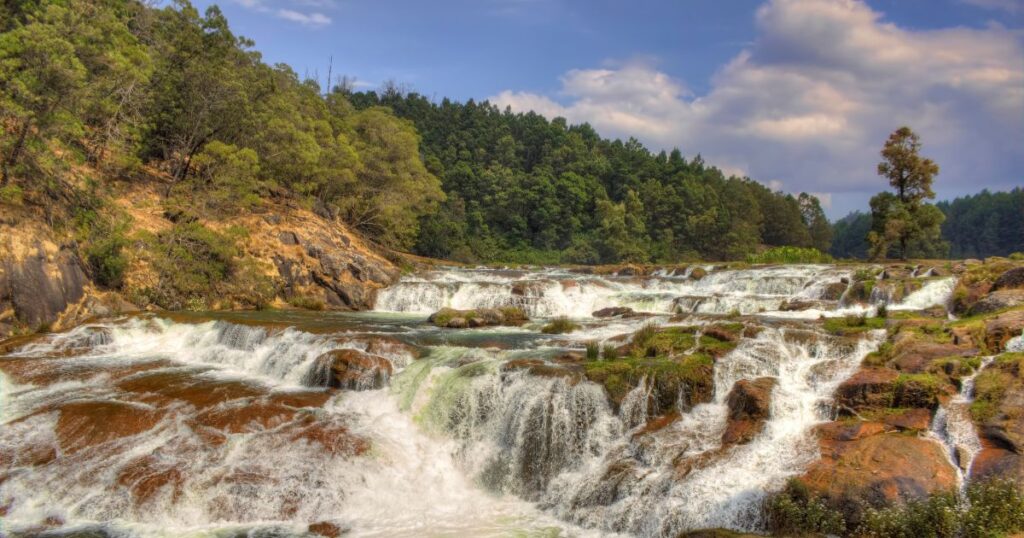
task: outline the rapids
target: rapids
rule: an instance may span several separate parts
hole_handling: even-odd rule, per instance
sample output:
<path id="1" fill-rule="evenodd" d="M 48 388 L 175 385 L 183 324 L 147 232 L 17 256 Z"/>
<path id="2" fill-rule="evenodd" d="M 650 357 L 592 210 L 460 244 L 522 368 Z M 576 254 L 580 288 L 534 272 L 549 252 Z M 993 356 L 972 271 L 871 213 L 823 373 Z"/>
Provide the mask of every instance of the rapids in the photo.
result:
<path id="1" fill-rule="evenodd" d="M 379 294 L 376 311 L 352 314 L 272 312 L 127 317 L 32 340 L 0 358 L 0 532 L 30 534 L 48 527 L 54 535 L 82 528 L 115 536 L 304 536 L 310 524 L 327 522 L 355 536 L 509 536 L 668 535 L 709 526 L 758 531 L 761 501 L 817 456 L 811 427 L 831 417 L 830 394 L 879 343 L 877 333 L 853 340 L 828 336 L 811 319 L 871 311 L 878 305 L 847 305 L 841 298 L 853 275 L 843 267 L 815 265 L 708 271 L 703 278 L 663 271 L 649 277 L 582 274 L 562 270 L 514 271 L 452 269 L 411 275 Z M 645 431 L 654 384 L 643 380 L 616 406 L 601 386 L 577 377 L 540 375 L 506 367 L 511 361 L 540 360 L 552 365 L 588 343 L 616 343 L 646 323 L 698 326 L 739 315 L 753 331 L 713 364 L 714 393 L 710 401 L 691 406 L 686 394 L 675 395 L 677 420 L 656 431 Z M 749 444 L 722 447 L 729 392 L 737 380 L 774 377 L 769 419 Z M 356 391 L 317 387 L 317 358 L 336 350 L 357 350 L 384 359 L 392 372 L 385 388 Z M 520 305 L 535 320 L 523 326 L 444 331 L 426 323 L 426 315 L 442 307 L 471 308 Z M 928 283 L 893 308 L 924 308 L 949 302 L 950 280 L 923 276 Z M 544 318 L 573 317 L 583 328 L 566 336 L 539 333 Z M 644 314 L 625 318 L 594 319 L 592 311 L 620 305 Z M 804 311 L 779 310 L 795 301 L 808 304 Z M 680 460 L 693 468 L 679 475 Z"/>

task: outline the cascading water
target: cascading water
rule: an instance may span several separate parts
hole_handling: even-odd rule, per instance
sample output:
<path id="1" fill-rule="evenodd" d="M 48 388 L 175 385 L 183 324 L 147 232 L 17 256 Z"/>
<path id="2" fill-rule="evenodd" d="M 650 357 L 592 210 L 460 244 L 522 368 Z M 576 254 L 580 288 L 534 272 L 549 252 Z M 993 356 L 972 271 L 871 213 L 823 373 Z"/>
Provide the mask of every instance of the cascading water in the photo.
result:
<path id="1" fill-rule="evenodd" d="M 965 476 L 969 474 L 974 459 L 982 448 L 980 440 L 970 417 L 970 405 L 974 399 L 974 378 L 992 362 L 993 357 L 986 357 L 981 360 L 980 365 L 975 371 L 961 380 L 961 390 L 948 404 L 940 406 L 933 418 L 931 428 L 932 432 L 944 445 L 951 464 L 957 469 L 958 479 L 961 485 L 965 485 Z"/>
<path id="2" fill-rule="evenodd" d="M 536 271 L 451 270 L 409 277 L 379 294 L 377 313 L 344 315 L 332 329 L 327 314 L 289 315 L 263 325 L 246 320 L 194 321 L 143 317 L 86 326 L 31 343 L 0 360 L 0 501 L 8 530 L 29 529 L 50 518 L 70 528 L 93 525 L 127 535 L 221 535 L 252 531 L 301 536 L 310 523 L 327 520 L 357 536 L 498 535 L 525 533 L 672 535 L 700 527 L 760 528 L 760 501 L 816 457 L 812 426 L 828 418 L 831 392 L 877 344 L 877 338 L 847 339 L 828 336 L 812 323 L 774 319 L 867 312 L 872 306 L 841 307 L 833 290 L 851 279 L 850 271 L 826 265 L 711 271 L 698 281 L 690 269 L 647 277 L 582 275 L 560 270 Z M 657 387 L 644 376 L 616 405 L 563 354 L 595 340 L 613 346 L 645 323 L 700 326 L 713 321 L 701 315 L 738 312 L 763 315 L 752 333 L 714 362 L 711 400 L 693 406 L 681 391 L 673 410 L 651 405 Z M 468 308 L 519 305 L 538 318 L 568 314 L 584 326 L 568 336 L 541 335 L 536 326 L 446 331 L 425 324 L 425 313 L 444 307 Z M 761 431 L 748 444 L 723 446 L 728 394 L 737 381 L 773 377 L 770 414 Z M 382 357 L 393 371 L 386 388 L 356 392 L 312 387 L 334 367 L 322 357 L 342 349 Z M 904 302 L 944 304 L 949 297 L 936 279 Z M 594 319 L 591 312 L 613 305 L 648 313 L 637 317 Z M 677 417 L 659 429 L 645 430 L 653 413 Z M 809 301 L 815 307 L 802 312 L 779 312 L 782 304 Z M 687 355 L 696 352 L 702 329 L 698 329 Z M 683 322 L 669 320 L 679 310 L 690 314 Z M 420 345 L 418 360 L 408 344 Z"/>

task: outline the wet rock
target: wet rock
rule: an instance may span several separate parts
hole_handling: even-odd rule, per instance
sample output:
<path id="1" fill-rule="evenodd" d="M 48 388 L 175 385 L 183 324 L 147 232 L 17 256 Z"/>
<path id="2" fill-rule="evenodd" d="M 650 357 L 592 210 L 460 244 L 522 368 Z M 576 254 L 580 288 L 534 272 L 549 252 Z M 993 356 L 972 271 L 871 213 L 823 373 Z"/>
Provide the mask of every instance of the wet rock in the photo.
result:
<path id="1" fill-rule="evenodd" d="M 144 456 L 127 464 L 118 471 L 116 479 L 117 483 L 127 488 L 131 494 L 136 505 L 144 504 L 166 488 L 170 489 L 172 498 L 176 500 L 181 494 L 184 477 L 181 470 L 172 464 L 165 462 L 154 456 Z"/>
<path id="2" fill-rule="evenodd" d="M 592 313 L 592 316 L 596 318 L 623 317 L 633 316 L 636 312 L 632 309 L 627 307 L 608 307 L 606 308 L 600 309 Z"/>
<path id="3" fill-rule="evenodd" d="M 386 384 L 392 373 L 392 365 L 387 359 L 354 349 L 336 349 L 319 356 L 307 376 L 306 382 L 310 385 L 355 390 L 369 390 L 381 388 Z"/>
<path id="4" fill-rule="evenodd" d="M 893 403 L 895 389 L 894 384 L 899 375 L 896 371 L 886 368 L 862 368 L 847 380 L 840 384 L 836 391 L 835 398 L 838 405 L 854 410 L 873 408 L 888 407 Z"/>
<path id="5" fill-rule="evenodd" d="M 1024 289 L 1024 267 L 1016 267 L 1003 273 L 993 282 L 991 290 L 996 291 L 1006 289 Z"/>
<path id="6" fill-rule="evenodd" d="M 700 280 L 707 276 L 707 271 L 702 267 L 695 267 L 690 273 L 689 278 L 695 280 Z"/>
<path id="7" fill-rule="evenodd" d="M 544 288 L 541 282 L 533 281 L 514 281 L 511 286 L 511 294 L 515 296 L 526 297 L 540 297 L 544 295 Z"/>
<path id="8" fill-rule="evenodd" d="M 342 535 L 345 531 L 338 525 L 328 521 L 323 521 L 309 524 L 308 529 L 309 533 L 329 538 L 336 538 Z"/>
<path id="9" fill-rule="evenodd" d="M 573 384 L 577 383 L 582 379 L 582 375 L 578 368 L 572 368 L 568 367 L 570 363 L 555 364 L 539 359 L 514 359 L 503 364 L 501 368 L 503 372 L 525 371 L 534 376 L 549 378 L 563 378 Z"/>
<path id="10" fill-rule="evenodd" d="M 740 323 L 735 323 L 731 324 L 715 324 L 707 326 L 702 329 L 702 334 L 706 336 L 722 342 L 734 343 L 738 342 L 745 332 L 745 326 Z"/>
<path id="11" fill-rule="evenodd" d="M 1006 312 L 985 321 L 985 342 L 987 349 L 991 352 L 999 352 L 1005 349 L 1007 342 L 1011 339 L 1024 333 L 1024 310 L 1017 310 Z"/>
<path id="12" fill-rule="evenodd" d="M 428 318 L 428 322 L 432 323 L 440 327 L 451 328 L 483 327 L 492 326 L 518 326 L 528 321 L 528 318 L 523 310 L 515 307 L 506 307 L 504 308 L 489 308 L 470 310 L 459 310 L 448 308 L 444 308 L 433 314 Z"/>
<path id="13" fill-rule="evenodd" d="M 764 423 L 769 418 L 772 391 L 777 381 L 774 377 L 764 377 L 753 380 L 740 380 L 735 383 L 726 400 L 728 408 L 728 422 L 722 438 L 722 445 L 744 444 L 749 442 L 763 429 Z"/>
<path id="14" fill-rule="evenodd" d="M 813 494 L 824 498 L 829 505 L 842 511 L 849 525 L 854 526 L 860 522 L 865 508 L 889 506 L 924 498 L 933 493 L 953 490 L 957 484 L 956 470 L 949 463 L 942 446 L 929 439 L 887 432 L 886 426 L 878 424 L 872 428 L 862 425 L 857 435 L 836 437 L 835 433 L 845 433 L 848 428 L 837 428 L 827 425 L 816 429 L 821 455 L 798 480 Z"/>
<path id="15" fill-rule="evenodd" d="M 814 308 L 818 305 L 813 301 L 787 300 L 780 305 L 779 310 L 784 312 L 795 311 L 802 311 Z"/>
<path id="16" fill-rule="evenodd" d="M 928 431 L 931 426 L 932 414 L 928 409 L 922 408 L 912 408 L 892 413 L 883 418 L 883 422 L 902 431 Z"/>
<path id="17" fill-rule="evenodd" d="M 60 406 L 56 430 L 57 437 L 63 453 L 70 454 L 92 446 L 139 434 L 153 428 L 162 417 L 161 413 L 145 406 L 134 405 L 112 400 L 96 400 L 65 403 Z"/>
<path id="18" fill-rule="evenodd" d="M 848 282 L 836 282 L 827 285 L 822 292 L 821 299 L 827 301 L 838 301 L 846 291 L 848 287 Z"/>
<path id="19" fill-rule="evenodd" d="M 972 315 L 986 314 L 1013 307 L 1024 305 L 1024 289 L 1005 289 L 1003 290 L 990 292 L 972 306 L 969 311 Z"/>

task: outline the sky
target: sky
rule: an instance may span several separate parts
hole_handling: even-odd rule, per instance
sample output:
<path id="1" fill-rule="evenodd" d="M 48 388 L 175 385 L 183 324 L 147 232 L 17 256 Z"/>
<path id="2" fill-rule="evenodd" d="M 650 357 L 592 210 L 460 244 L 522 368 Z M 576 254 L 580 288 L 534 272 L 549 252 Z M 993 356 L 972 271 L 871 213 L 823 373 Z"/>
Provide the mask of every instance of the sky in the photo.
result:
<path id="1" fill-rule="evenodd" d="M 921 135 L 922 153 L 941 165 L 934 185 L 939 199 L 1024 185 L 1024 0 L 372 0 L 218 0 L 235 32 L 255 40 L 267 63 L 288 63 L 300 74 L 326 81 L 327 73 L 355 78 L 357 89 L 375 89 L 390 79 L 433 99 L 488 100 L 503 107 L 592 124 L 605 138 L 637 138 L 653 150 L 678 148 L 688 157 L 698 155 L 728 173 L 748 176 L 781 191 L 816 193 L 832 219 L 868 207 L 868 199 L 887 185 L 875 172 L 881 147 L 890 132 L 906 124 Z"/>

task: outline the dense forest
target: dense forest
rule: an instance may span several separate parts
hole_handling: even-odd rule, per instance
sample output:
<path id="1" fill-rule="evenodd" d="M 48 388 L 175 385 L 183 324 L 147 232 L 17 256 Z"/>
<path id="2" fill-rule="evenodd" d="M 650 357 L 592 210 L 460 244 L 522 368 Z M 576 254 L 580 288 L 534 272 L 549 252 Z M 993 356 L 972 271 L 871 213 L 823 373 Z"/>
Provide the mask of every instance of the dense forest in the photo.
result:
<path id="1" fill-rule="evenodd" d="M 687 160 L 679 151 L 652 153 L 633 138 L 627 141 L 602 139 L 589 124 L 568 125 L 564 119 L 548 120 L 534 113 L 514 113 L 484 102 L 457 103 L 446 99 L 437 104 L 420 95 L 389 86 L 382 91 L 349 94 L 349 101 L 359 110 L 384 106 L 414 123 L 422 138 L 422 151 L 428 169 L 440 178 L 447 198 L 439 212 L 424 216 L 415 249 L 423 255 L 468 261 L 485 260 L 591 263 L 627 261 L 671 262 L 690 259 L 737 259 L 765 245 L 788 245 L 828 250 L 832 231 L 817 199 L 804 193 L 797 197 L 773 191 L 749 178 L 728 177 L 699 157 Z"/>
<path id="2" fill-rule="evenodd" d="M 948 254 L 941 257 L 960 258 L 983 258 L 991 256 L 1006 256 L 1016 252 L 1024 252 L 1024 189 L 1018 187 L 1008 192 L 990 192 L 986 190 L 974 195 L 956 198 L 952 201 L 942 201 L 935 205 L 946 216 L 941 226 L 942 237 L 948 244 Z M 839 258 L 867 258 L 869 246 L 866 237 L 872 226 L 871 213 L 855 211 L 834 223 L 834 236 L 830 253 Z M 925 253 L 910 251 L 911 257 L 918 257 Z"/>
<path id="3" fill-rule="evenodd" d="M 201 14 L 185 0 L 158 8 L 133 0 L 41 1 L 0 3 L 0 203 L 37 206 L 50 213 L 50 223 L 70 229 L 101 280 L 116 286 L 130 227 L 104 199 L 110 182 L 162 177 L 166 213 L 180 227 L 176 232 L 202 244 L 212 260 L 229 240 L 195 223 L 200 219 L 229 219 L 256 209 L 268 199 L 284 197 L 342 221 L 376 243 L 398 250 L 467 262 L 594 263 L 740 259 L 767 246 L 811 247 L 845 257 L 866 255 L 864 216 L 853 214 L 831 227 L 816 197 L 775 192 L 750 178 L 730 177 L 698 156 L 689 160 L 679 151 L 653 153 L 636 140 L 604 140 L 591 126 L 501 109 L 486 102 L 436 102 L 388 83 L 380 92 L 353 92 L 343 81 L 325 90 L 318 81 L 300 78 L 287 64 L 267 65 L 250 40 L 234 34 L 217 6 Z M 947 217 L 942 229 L 955 257 L 1021 250 L 1021 190 L 1011 193 L 984 194 L 939 205 Z M 179 236 L 156 239 L 174 243 Z"/>

